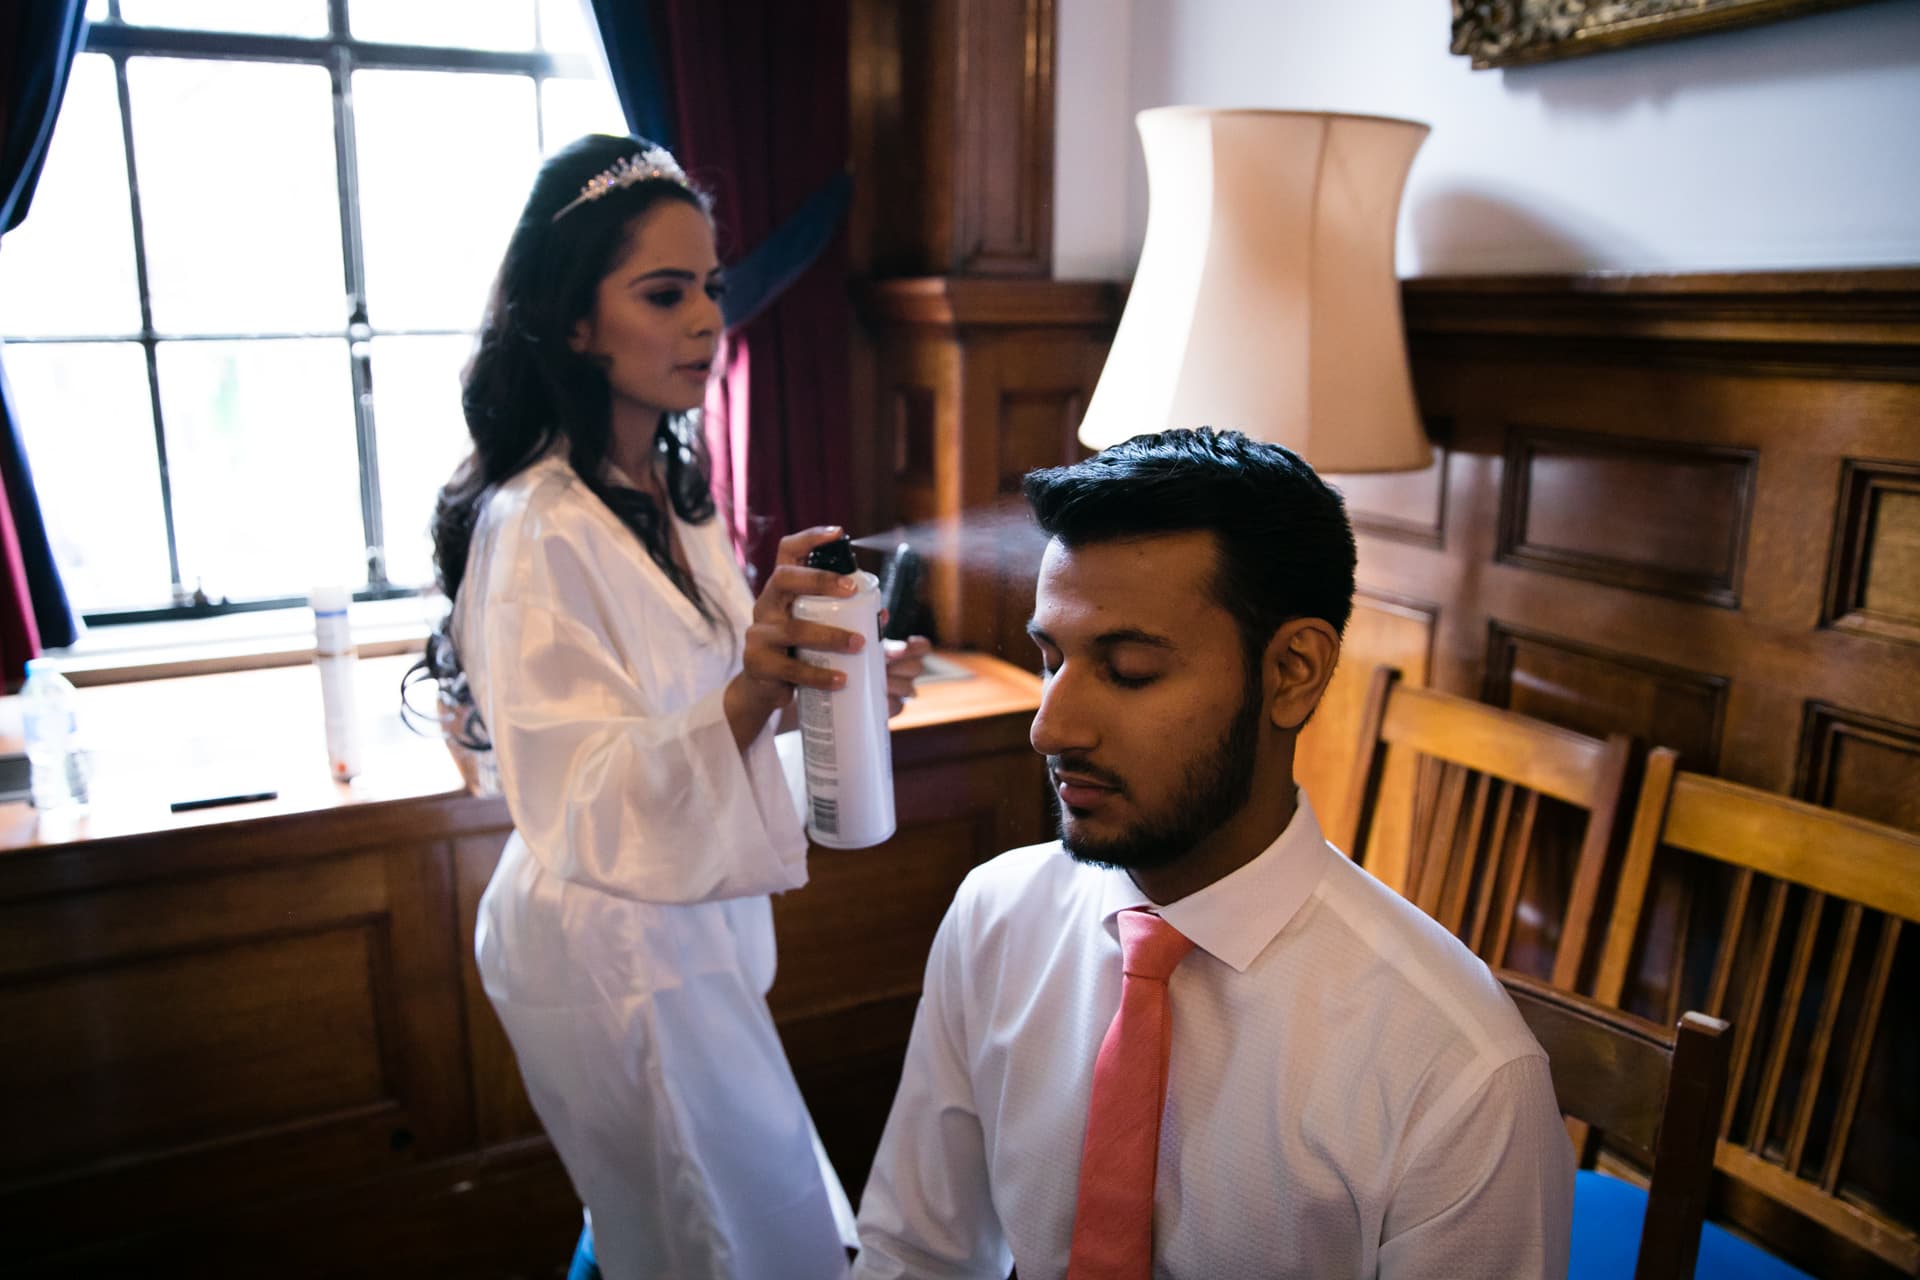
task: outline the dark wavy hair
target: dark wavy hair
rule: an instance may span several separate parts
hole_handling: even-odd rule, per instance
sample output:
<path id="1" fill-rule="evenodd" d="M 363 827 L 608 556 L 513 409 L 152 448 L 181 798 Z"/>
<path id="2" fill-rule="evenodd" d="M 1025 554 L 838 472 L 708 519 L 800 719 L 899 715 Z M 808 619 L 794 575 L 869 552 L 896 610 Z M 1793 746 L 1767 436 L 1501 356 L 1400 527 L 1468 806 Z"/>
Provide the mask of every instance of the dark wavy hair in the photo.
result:
<path id="1" fill-rule="evenodd" d="M 1235 619 L 1248 660 L 1256 665 L 1276 630 L 1288 620 L 1321 618 L 1341 634 L 1350 616 L 1355 588 L 1356 545 L 1342 497 L 1296 454 L 1282 446 L 1253 440 L 1241 433 L 1204 428 L 1139 435 L 1076 464 L 1031 472 L 1024 478 L 1024 493 L 1042 530 L 1069 547 L 1163 533 L 1210 531 L 1217 537 L 1219 556 L 1212 595 Z"/>
<path id="2" fill-rule="evenodd" d="M 608 481 L 605 466 L 611 435 L 611 394 L 603 361 L 572 351 L 568 338 L 593 308 L 598 287 L 631 243 L 640 218 L 666 201 L 679 201 L 712 216 L 705 194 L 663 177 L 612 190 L 555 218 L 589 180 L 622 159 L 632 157 L 656 145 L 637 137 L 589 134 L 556 153 L 540 169 L 499 268 L 474 355 L 464 375 L 462 406 L 474 449 L 438 494 L 432 527 L 437 584 L 451 602 L 456 598 L 465 572 L 476 519 L 492 492 L 564 440 L 570 465 L 582 482 L 634 533 L 655 563 L 710 623 L 715 616 L 694 582 L 671 555 L 668 520 L 651 495 Z M 667 414 L 659 423 L 654 444 L 666 463 L 666 490 L 675 514 L 689 523 L 703 523 L 715 515 L 704 444 L 692 416 Z"/>

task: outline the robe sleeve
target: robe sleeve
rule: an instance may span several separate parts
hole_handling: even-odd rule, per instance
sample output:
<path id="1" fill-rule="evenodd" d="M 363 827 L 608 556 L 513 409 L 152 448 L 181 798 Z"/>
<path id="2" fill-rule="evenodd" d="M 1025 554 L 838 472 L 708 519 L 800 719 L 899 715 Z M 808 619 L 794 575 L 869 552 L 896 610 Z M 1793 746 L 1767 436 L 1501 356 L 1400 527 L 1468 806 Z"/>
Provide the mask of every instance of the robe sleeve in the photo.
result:
<path id="1" fill-rule="evenodd" d="M 661 713 L 599 632 L 570 615 L 531 601 L 495 599 L 486 609 L 487 649 L 496 656 L 489 722 L 505 798 L 522 839 L 550 874 L 637 900 L 680 904 L 790 890 L 806 883 L 806 842 L 776 754 L 771 724 L 742 752 L 724 715 L 724 684 L 680 710 Z"/>

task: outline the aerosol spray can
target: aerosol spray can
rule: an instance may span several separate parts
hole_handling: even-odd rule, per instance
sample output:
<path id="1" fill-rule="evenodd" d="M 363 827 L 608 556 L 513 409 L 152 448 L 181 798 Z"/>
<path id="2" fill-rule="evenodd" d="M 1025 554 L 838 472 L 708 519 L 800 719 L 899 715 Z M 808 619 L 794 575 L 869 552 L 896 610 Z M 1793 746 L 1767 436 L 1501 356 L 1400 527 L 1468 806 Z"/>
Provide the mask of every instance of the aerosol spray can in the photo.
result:
<path id="1" fill-rule="evenodd" d="M 331 774 L 336 781 L 348 781 L 360 771 L 354 678 L 357 659 L 352 641 L 349 616 L 350 592 L 343 586 L 316 587 L 310 594 L 316 629 L 315 663 L 320 675 L 325 721 L 325 736 Z"/>
<path id="2" fill-rule="evenodd" d="M 815 843 L 832 848 L 864 848 L 891 838 L 896 826 L 891 761 L 885 659 L 877 624 L 881 604 L 877 578 L 857 568 L 849 539 L 845 536 L 810 551 L 807 565 L 852 576 L 858 588 L 851 597 L 801 596 L 793 603 L 793 616 L 860 634 L 865 642 L 858 653 L 798 649 L 797 654 L 804 662 L 841 671 L 847 679 L 839 690 L 800 689 L 798 700 L 808 798 L 808 833 Z"/>

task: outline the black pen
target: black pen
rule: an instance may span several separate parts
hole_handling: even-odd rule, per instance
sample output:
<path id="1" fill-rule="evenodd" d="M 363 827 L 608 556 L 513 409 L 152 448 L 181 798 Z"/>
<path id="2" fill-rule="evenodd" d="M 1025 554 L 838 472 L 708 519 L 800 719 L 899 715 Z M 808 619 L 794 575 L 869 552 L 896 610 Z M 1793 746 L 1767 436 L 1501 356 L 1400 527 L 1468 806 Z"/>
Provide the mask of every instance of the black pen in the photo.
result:
<path id="1" fill-rule="evenodd" d="M 170 804 L 170 811 L 176 813 L 209 808 L 276 799 L 278 794 L 276 789 L 259 792 L 199 798 L 175 801 Z"/>

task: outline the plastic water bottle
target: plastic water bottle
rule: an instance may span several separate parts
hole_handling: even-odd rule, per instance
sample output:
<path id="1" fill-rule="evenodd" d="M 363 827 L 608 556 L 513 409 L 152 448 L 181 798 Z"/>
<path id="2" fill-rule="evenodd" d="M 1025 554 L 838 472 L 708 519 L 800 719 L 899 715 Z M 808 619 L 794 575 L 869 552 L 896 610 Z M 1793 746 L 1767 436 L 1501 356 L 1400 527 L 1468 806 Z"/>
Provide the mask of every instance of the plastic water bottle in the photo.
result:
<path id="1" fill-rule="evenodd" d="M 356 716 L 355 674 L 357 659 L 351 635 L 349 609 L 352 594 L 345 586 L 329 585 L 314 588 L 309 595 L 316 626 L 315 663 L 320 675 L 325 723 L 325 734 L 330 771 L 335 781 L 346 782 L 360 773 L 359 727 Z"/>
<path id="2" fill-rule="evenodd" d="M 75 687 L 44 658 L 27 661 L 25 682 L 21 690 L 24 735 L 30 764 L 32 805 L 39 810 L 53 810 L 80 804 L 86 797 L 75 788 Z"/>

